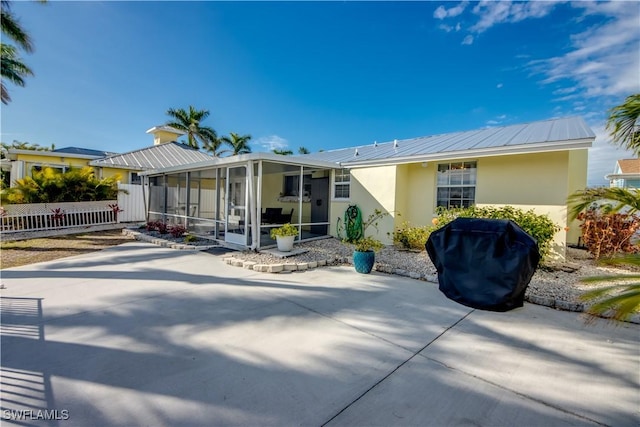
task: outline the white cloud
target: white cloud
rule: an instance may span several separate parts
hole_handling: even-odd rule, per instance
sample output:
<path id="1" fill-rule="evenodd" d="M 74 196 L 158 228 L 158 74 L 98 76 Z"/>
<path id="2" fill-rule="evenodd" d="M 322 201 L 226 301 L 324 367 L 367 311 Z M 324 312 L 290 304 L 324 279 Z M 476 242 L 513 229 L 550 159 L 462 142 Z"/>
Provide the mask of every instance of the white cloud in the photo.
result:
<path id="1" fill-rule="evenodd" d="M 281 150 L 288 148 L 288 141 L 285 139 L 277 135 L 271 135 L 267 136 L 261 137 L 256 140 L 256 143 L 268 151 L 273 151 L 274 149 Z"/>
<path id="2" fill-rule="evenodd" d="M 465 9 L 468 4 L 468 1 L 464 1 L 459 4 L 446 10 L 444 6 L 439 6 L 434 12 L 434 18 L 442 20 L 448 17 L 455 17 L 461 14 Z"/>
<path id="3" fill-rule="evenodd" d="M 599 126 L 590 126 L 596 135 L 596 139 L 593 145 L 589 150 L 588 171 L 588 175 L 587 182 L 588 186 L 608 186 L 608 182 L 604 177 L 605 175 L 613 172 L 617 160 L 627 158 L 635 158 L 634 154 L 621 148 L 610 142 L 611 139 L 603 124 Z"/>
<path id="4" fill-rule="evenodd" d="M 434 18 L 442 20 L 443 19 L 447 17 L 447 13 L 445 8 L 443 7 L 445 6 L 439 6 L 434 12 Z"/>
<path id="5" fill-rule="evenodd" d="M 499 89 L 503 87 L 503 83 L 499 83 L 495 86 Z"/>
<path id="6" fill-rule="evenodd" d="M 543 84 L 570 82 L 576 86 L 574 91 L 559 92 L 559 94 L 572 94 L 558 100 L 568 100 L 579 97 L 590 97 L 613 96 L 620 98 L 640 90 L 640 81 L 638 74 L 640 67 L 640 32 L 638 26 L 640 15 L 638 8 L 629 8 L 628 3 L 610 4 L 579 3 L 573 7 L 583 8 L 588 16 L 597 14 L 610 18 L 571 37 L 571 50 L 564 55 L 528 63 L 533 71 L 544 76 Z"/>
<path id="7" fill-rule="evenodd" d="M 464 45 L 469 45 L 473 44 L 474 40 L 474 36 L 470 35 L 467 35 L 463 40 L 461 44 Z"/>
<path id="8" fill-rule="evenodd" d="M 470 28 L 471 31 L 481 33 L 498 24 L 503 23 L 516 23 L 531 18 L 540 18 L 549 14 L 558 2 L 548 1 L 542 1 L 520 2 L 513 3 L 509 1 L 482 1 L 475 6 L 472 11 L 480 17 L 479 21 Z"/>

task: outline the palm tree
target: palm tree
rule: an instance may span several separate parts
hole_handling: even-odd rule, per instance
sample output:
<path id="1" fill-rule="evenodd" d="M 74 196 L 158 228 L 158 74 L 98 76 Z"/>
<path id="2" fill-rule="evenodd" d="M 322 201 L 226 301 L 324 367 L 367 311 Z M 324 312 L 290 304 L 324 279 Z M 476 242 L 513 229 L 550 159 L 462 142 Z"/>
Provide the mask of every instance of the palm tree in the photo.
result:
<path id="1" fill-rule="evenodd" d="M 289 150 L 284 150 L 274 149 L 272 150 L 274 154 L 283 155 L 293 155 L 293 151 Z"/>
<path id="2" fill-rule="evenodd" d="M 640 155 L 640 125 L 638 121 L 640 117 L 640 94 L 632 94 L 625 99 L 624 103 L 612 108 L 606 126 L 607 130 L 609 130 L 614 142 L 627 149 L 633 151 L 636 155 Z"/>
<path id="3" fill-rule="evenodd" d="M 166 125 L 185 132 L 188 138 L 188 145 L 195 149 L 199 149 L 201 143 L 203 148 L 209 151 L 215 151 L 219 145 L 216 131 L 212 128 L 199 125 L 203 120 L 207 118 L 210 114 L 208 110 L 196 110 L 193 106 L 189 106 L 189 111 L 182 109 L 170 109 L 165 113 L 173 118 L 173 121 L 168 121 Z"/>
<path id="4" fill-rule="evenodd" d="M 24 87 L 25 83 L 24 78 L 33 74 L 32 70 L 22 62 L 16 47 L 5 43 L 0 43 L 0 49 L 1 71 L 2 82 L 0 85 L 0 92 L 1 102 L 6 105 L 11 101 L 7 88 L 4 82 L 5 79 L 19 86 Z M 33 44 L 29 35 L 21 26 L 16 18 L 11 11 L 11 3 L 7 0 L 0 1 L 1 9 L 0 13 L 1 17 L 0 24 L 2 34 L 17 44 L 19 48 L 28 53 L 33 52 Z M 43 4 L 47 0 L 38 0 Z"/>
<path id="5" fill-rule="evenodd" d="M 570 212 L 570 219 L 575 220 L 578 215 L 585 210 L 601 202 L 609 201 L 615 203 L 612 205 L 608 205 L 606 210 L 610 213 L 616 213 L 625 208 L 629 214 L 634 214 L 640 211 L 640 190 L 636 189 L 629 189 L 613 187 L 589 188 L 574 193 L 569 196 L 568 202 L 571 207 Z"/>
<path id="6" fill-rule="evenodd" d="M 301 145 L 298 149 L 298 154 L 304 155 L 305 154 L 309 154 L 310 152 L 306 147 L 302 146 Z"/>
<path id="7" fill-rule="evenodd" d="M 587 313 L 596 316 L 610 315 L 613 319 L 624 320 L 630 317 L 640 309 L 640 280 L 640 275 L 619 275 L 615 276 L 594 277 L 583 279 L 584 282 L 611 282 L 617 280 L 631 280 L 631 282 L 623 285 L 613 285 L 583 294 L 580 299 L 592 305 L 587 309 Z M 568 199 L 570 207 L 570 218 L 575 219 L 579 214 L 595 205 L 599 205 L 609 213 L 616 213 L 625 208 L 630 215 L 640 212 L 640 189 L 613 188 L 588 188 L 570 195 Z M 640 132 L 638 128 L 638 120 L 640 116 L 640 94 L 635 94 L 627 97 L 624 103 L 611 109 L 607 122 L 607 128 L 610 132 L 613 141 L 628 149 L 634 151 L 636 155 L 640 155 Z M 636 254 L 627 255 L 606 259 L 602 261 L 612 264 L 640 264 L 640 256 Z M 613 202 L 613 204 L 601 204 L 607 202 Z"/>
<path id="8" fill-rule="evenodd" d="M 25 83 L 24 78 L 33 74 L 32 70 L 23 63 L 14 46 L 4 44 L 0 44 L 0 72 L 2 79 L 0 86 L 0 94 L 1 102 L 6 105 L 12 100 L 5 85 L 5 79 L 11 82 L 17 86 L 24 87 Z"/>
<path id="9" fill-rule="evenodd" d="M 29 35 L 21 26 L 11 11 L 11 2 L 7 0 L 1 0 L 1 29 L 3 34 L 12 40 L 21 47 L 24 51 L 29 53 L 33 51 L 33 46 L 32 41 Z M 39 2 L 43 3 L 46 1 L 42 0 Z"/>
<path id="10" fill-rule="evenodd" d="M 247 134 L 242 136 L 234 132 L 230 132 L 230 135 L 220 138 L 220 141 L 228 145 L 233 149 L 229 150 L 225 150 L 220 153 L 230 152 L 232 156 L 233 155 L 246 154 L 252 152 L 251 147 L 249 145 L 249 141 L 252 137 Z"/>

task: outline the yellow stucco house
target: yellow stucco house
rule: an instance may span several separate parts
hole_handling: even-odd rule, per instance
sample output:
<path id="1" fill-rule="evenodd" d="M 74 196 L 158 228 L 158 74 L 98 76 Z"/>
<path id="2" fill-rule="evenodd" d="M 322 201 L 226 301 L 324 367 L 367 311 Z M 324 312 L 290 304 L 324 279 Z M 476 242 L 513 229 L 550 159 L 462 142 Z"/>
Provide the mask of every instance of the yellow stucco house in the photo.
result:
<path id="1" fill-rule="evenodd" d="M 437 206 L 509 205 L 547 215 L 562 229 L 555 235 L 554 250 L 562 257 L 567 244 L 578 242 L 579 228 L 567 220 L 567 195 L 586 187 L 588 150 L 595 139 L 595 134 L 579 116 L 530 123 L 406 139 L 297 156 L 281 156 L 269 153 L 253 153 L 142 173 L 149 179 L 149 217 L 182 222 L 194 230 L 206 232 L 222 243 L 254 249 L 273 245 L 267 231 L 278 223 L 271 218 L 288 218 L 301 229 L 300 241 L 336 234 L 337 223 L 351 203 L 359 205 L 365 218 L 376 209 L 391 213 L 379 223 L 379 239 L 391 244 L 388 233 L 405 220 L 416 226 L 431 224 Z"/>
<path id="2" fill-rule="evenodd" d="M 75 147 L 66 147 L 49 151 L 40 151 L 17 149 L 9 149 L 4 160 L 3 168 L 10 170 L 10 185 L 13 186 L 18 179 L 22 179 L 28 176 L 32 176 L 33 171 L 40 170 L 45 167 L 50 167 L 59 170 L 63 172 L 71 168 L 79 168 L 88 166 L 91 161 L 103 157 L 113 154 L 114 153 Z"/>

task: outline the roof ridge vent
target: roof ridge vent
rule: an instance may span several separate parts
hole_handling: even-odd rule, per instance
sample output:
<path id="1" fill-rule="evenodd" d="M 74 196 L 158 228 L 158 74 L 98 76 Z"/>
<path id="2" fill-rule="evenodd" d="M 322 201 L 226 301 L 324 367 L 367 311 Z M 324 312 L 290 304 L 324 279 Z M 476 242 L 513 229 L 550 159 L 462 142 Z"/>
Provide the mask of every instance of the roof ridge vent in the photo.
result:
<path id="1" fill-rule="evenodd" d="M 373 146 L 374 144 L 374 148 L 377 148 L 378 146 L 377 140 L 376 142 L 375 140 Z"/>
<path id="2" fill-rule="evenodd" d="M 359 153 L 357 148 L 356 148 L 354 153 L 354 157 L 359 156 Z"/>
<path id="3" fill-rule="evenodd" d="M 398 148 L 399 144 L 398 145 L 398 140 L 396 139 L 394 139 L 393 146 L 394 149 Z"/>

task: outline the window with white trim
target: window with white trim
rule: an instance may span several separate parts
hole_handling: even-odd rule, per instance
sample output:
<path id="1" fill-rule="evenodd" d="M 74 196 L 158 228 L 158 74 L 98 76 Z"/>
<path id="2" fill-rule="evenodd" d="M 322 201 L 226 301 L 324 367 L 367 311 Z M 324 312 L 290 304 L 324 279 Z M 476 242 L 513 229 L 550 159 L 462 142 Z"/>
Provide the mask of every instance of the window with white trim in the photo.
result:
<path id="1" fill-rule="evenodd" d="M 136 172 L 132 172 L 131 171 L 130 176 L 129 184 L 140 185 L 142 184 L 142 177 Z"/>
<path id="2" fill-rule="evenodd" d="M 452 162 L 450 163 L 438 164 L 437 181 L 437 199 L 436 206 L 448 208 L 468 207 L 475 204 L 475 194 L 476 186 L 477 166 L 476 162 Z"/>
<path id="3" fill-rule="evenodd" d="M 334 170 L 334 199 L 350 199 L 350 180 L 351 178 L 350 171 L 347 169 Z"/>

